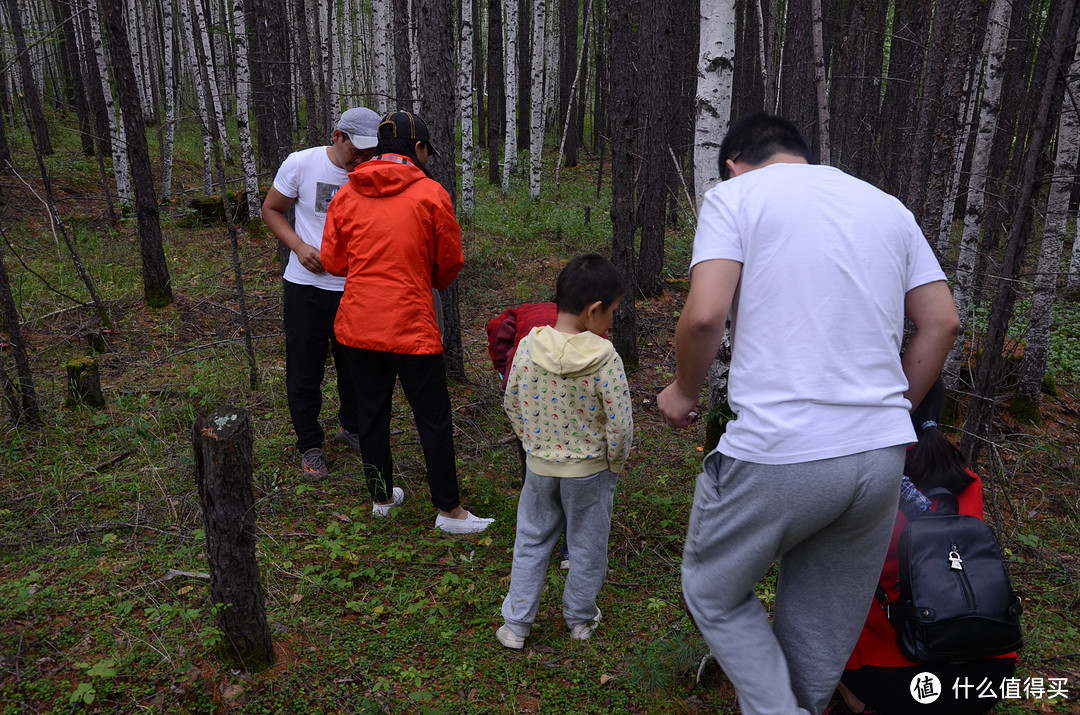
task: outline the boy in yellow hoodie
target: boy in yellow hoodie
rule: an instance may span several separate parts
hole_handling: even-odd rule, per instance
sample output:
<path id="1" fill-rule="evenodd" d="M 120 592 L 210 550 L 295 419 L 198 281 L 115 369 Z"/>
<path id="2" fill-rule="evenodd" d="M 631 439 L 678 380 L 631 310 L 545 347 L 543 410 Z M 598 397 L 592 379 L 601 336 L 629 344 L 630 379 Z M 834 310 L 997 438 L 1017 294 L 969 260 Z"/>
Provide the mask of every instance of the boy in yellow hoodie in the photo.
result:
<path id="1" fill-rule="evenodd" d="M 504 622 L 495 635 L 507 648 L 522 649 L 538 610 L 550 554 L 564 524 L 571 563 L 563 591 L 563 616 L 574 640 L 589 640 L 602 616 L 595 602 L 607 570 L 607 546 L 617 477 L 630 451 L 633 434 L 632 406 L 622 361 L 610 341 L 600 336 L 607 332 L 625 289 L 622 276 L 611 262 L 595 253 L 575 256 L 560 273 L 556 285 L 557 320 L 554 326 L 537 327 L 521 340 L 511 366 L 504 396 L 504 408 L 525 448 L 527 475 L 519 501 L 510 588 L 501 608 Z"/>

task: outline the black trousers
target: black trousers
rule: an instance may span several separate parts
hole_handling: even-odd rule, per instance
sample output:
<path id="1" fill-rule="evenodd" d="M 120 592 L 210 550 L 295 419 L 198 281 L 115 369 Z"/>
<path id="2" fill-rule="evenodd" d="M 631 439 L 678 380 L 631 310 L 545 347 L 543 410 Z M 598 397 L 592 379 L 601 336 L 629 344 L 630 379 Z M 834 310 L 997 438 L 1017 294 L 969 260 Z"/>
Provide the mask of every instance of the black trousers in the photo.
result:
<path id="1" fill-rule="evenodd" d="M 343 348 L 348 370 L 363 378 L 358 385 L 358 430 L 368 488 L 374 502 L 385 502 L 391 500 L 393 484 L 393 466 L 390 445 L 390 429 L 392 398 L 396 377 L 400 380 L 405 395 L 412 409 L 424 456 L 432 502 L 439 510 L 450 511 L 460 505 L 452 431 L 451 407 L 442 355 L 409 355 L 347 347 Z"/>
<path id="2" fill-rule="evenodd" d="M 357 432 L 357 391 L 352 372 L 345 368 L 342 346 L 334 339 L 334 321 L 342 293 L 310 286 L 283 281 L 284 317 L 284 328 L 286 339 L 286 389 L 290 413 L 297 440 L 296 447 L 301 453 L 313 448 L 322 446 L 325 436 L 319 420 L 322 403 L 321 385 L 323 380 L 328 350 L 333 354 L 337 377 L 337 387 L 340 405 L 338 419 L 341 426 L 350 432 Z"/>

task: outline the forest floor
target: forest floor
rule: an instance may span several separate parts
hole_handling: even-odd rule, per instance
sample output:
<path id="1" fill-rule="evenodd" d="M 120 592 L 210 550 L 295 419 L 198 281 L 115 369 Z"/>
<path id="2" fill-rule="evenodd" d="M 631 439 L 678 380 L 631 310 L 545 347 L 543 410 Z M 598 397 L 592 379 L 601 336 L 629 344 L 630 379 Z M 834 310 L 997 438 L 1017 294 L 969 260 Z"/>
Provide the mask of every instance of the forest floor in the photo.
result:
<path id="1" fill-rule="evenodd" d="M 259 231 L 240 233 L 240 248 L 260 384 L 249 387 L 226 231 L 220 226 L 195 227 L 185 203 L 194 189 L 163 209 L 163 227 L 176 301 L 160 310 L 143 306 L 136 226 L 133 219 L 107 222 L 94 183 L 96 167 L 73 152 L 50 159 L 60 210 L 115 324 L 104 334 L 95 313 L 45 288 L 85 296 L 61 241 L 53 236 L 40 203 L 16 179 L 0 178 L 0 228 L 20 259 L 4 248 L 29 345 L 45 424 L 35 428 L 0 425 L 0 713 L 95 711 L 138 712 L 694 713 L 737 711 L 732 687 L 714 664 L 697 673 L 707 648 L 679 604 L 679 562 L 704 436 L 700 424 L 681 434 L 664 427 L 653 400 L 674 370 L 673 330 L 683 299 L 692 230 L 685 225 L 668 236 L 670 288 L 663 297 L 637 300 L 640 360 L 629 375 L 635 407 L 636 447 L 617 490 L 608 578 L 599 600 L 605 618 L 591 641 L 573 642 L 560 617 L 560 592 L 565 574 L 553 560 L 536 626 L 523 651 L 507 651 L 493 637 L 509 576 L 518 488 L 516 452 L 486 349 L 485 322 L 509 305 L 550 298 L 556 273 L 574 252 L 610 250 L 607 192 L 597 198 L 595 161 L 564 171 L 561 197 L 549 183 L 540 202 L 531 202 L 521 176 L 506 199 L 479 177 L 476 215 L 464 225 L 466 265 L 460 277 L 465 379 L 450 384 L 463 504 L 497 522 L 484 534 L 454 538 L 436 531 L 415 430 L 400 392 L 394 402 L 395 477 L 408 497 L 390 519 L 372 519 L 359 458 L 329 438 L 330 478 L 313 482 L 302 476 L 285 403 L 280 281 L 274 241 Z M 1000 416 L 985 470 L 987 515 L 1006 547 L 1017 589 L 1024 597 L 1026 641 L 1018 670 L 1026 691 L 998 708 L 1002 712 L 1080 712 L 1080 489 L 1077 450 L 1080 399 L 1074 374 L 1043 400 L 1041 427 L 1023 426 Z M 214 624 L 191 440 L 193 421 L 223 403 L 244 407 L 251 415 L 259 563 L 276 658 L 274 667 L 255 675 L 224 667 L 213 651 L 222 639 Z M 87 351 L 88 336 L 103 335 L 107 348 L 96 356 L 107 401 L 105 408 L 67 407 L 63 362 Z M 336 433 L 334 376 L 329 368 L 322 421 L 329 435 Z M 1036 689 L 1064 677 L 1071 702 Z M 767 607 L 772 604 L 772 575 L 757 590 Z"/>

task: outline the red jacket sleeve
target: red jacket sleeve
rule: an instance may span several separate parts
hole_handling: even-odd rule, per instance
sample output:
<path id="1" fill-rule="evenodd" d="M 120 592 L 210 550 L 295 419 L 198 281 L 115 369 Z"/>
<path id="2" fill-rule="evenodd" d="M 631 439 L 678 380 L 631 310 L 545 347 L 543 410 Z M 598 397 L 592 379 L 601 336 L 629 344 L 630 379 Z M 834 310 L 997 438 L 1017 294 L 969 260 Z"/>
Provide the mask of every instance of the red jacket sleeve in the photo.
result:
<path id="1" fill-rule="evenodd" d="M 343 276 L 347 275 L 348 259 L 348 240 L 341 230 L 337 209 L 343 204 L 341 198 L 348 190 L 348 184 L 339 190 L 328 206 L 320 251 L 320 261 L 326 271 L 335 276 Z"/>
<path id="2" fill-rule="evenodd" d="M 449 286 L 463 267 L 464 263 L 460 226 L 456 220 L 452 202 L 449 195 L 443 187 L 436 183 L 434 226 L 434 241 L 435 251 L 432 272 L 432 284 L 434 288 L 442 290 Z"/>

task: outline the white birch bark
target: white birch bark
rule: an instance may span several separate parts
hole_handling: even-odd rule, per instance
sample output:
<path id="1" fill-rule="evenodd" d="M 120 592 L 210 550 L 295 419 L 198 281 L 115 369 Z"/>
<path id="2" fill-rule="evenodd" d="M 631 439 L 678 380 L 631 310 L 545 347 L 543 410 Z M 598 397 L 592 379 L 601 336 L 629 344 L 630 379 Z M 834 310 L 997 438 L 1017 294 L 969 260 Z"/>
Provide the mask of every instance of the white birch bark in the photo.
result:
<path id="1" fill-rule="evenodd" d="M 973 282 L 980 232 L 986 199 L 985 192 L 987 172 L 999 114 L 1006 46 L 1011 15 L 1011 3 L 1007 0 L 993 0 L 987 27 L 989 49 L 984 87 L 980 108 L 979 124 L 972 157 L 964 225 L 954 282 L 953 296 L 961 321 L 961 330 L 947 358 L 941 375 L 948 389 L 954 389 L 958 379 L 973 296 Z"/>
<path id="2" fill-rule="evenodd" d="M 545 32 L 547 9 L 545 0 L 533 0 L 532 70 L 530 132 L 530 172 L 529 185 L 531 198 L 538 199 L 541 191 L 542 167 L 542 155 L 544 140 L 544 105 L 545 101 L 544 70 L 547 49 L 545 41 Z"/>
<path id="3" fill-rule="evenodd" d="M 822 0 L 811 0 L 813 60 L 815 73 L 819 142 L 819 159 L 822 164 L 829 165 L 831 161 L 830 115 L 828 105 L 822 29 Z"/>
<path id="4" fill-rule="evenodd" d="M 474 200 L 474 116 L 475 104 L 472 90 L 473 78 L 473 49 L 472 0 L 461 0 L 461 25 L 459 86 L 462 153 L 462 187 L 460 211 L 462 216 L 468 218 L 472 216 Z"/>
<path id="5" fill-rule="evenodd" d="M 201 135 L 203 140 L 204 180 L 203 188 L 206 195 L 213 193 L 212 147 L 208 112 L 204 86 L 199 77 L 198 62 L 195 46 L 195 28 L 193 27 L 189 3 L 181 0 L 180 4 L 182 21 L 180 26 L 180 30 L 185 42 L 185 49 L 188 59 L 188 69 L 194 74 L 194 82 Z"/>
<path id="6" fill-rule="evenodd" d="M 261 205 L 257 173 L 249 125 L 250 71 L 248 63 L 247 36 L 244 14 L 244 0 L 234 0 L 233 12 L 234 16 L 233 28 L 235 37 L 236 69 L 237 126 L 241 153 L 241 160 L 245 181 L 249 218 L 261 217 Z"/>
<path id="7" fill-rule="evenodd" d="M 376 94 L 376 105 L 380 114 L 386 114 L 388 110 L 390 91 L 390 58 L 392 46 L 390 36 L 391 18 L 389 4 L 389 0 L 372 0 L 372 23 L 373 31 L 374 69 L 375 78 L 374 87 Z M 464 37 L 466 23 L 463 19 L 462 36 Z M 471 20 L 469 24 L 471 37 Z"/>
<path id="8" fill-rule="evenodd" d="M 163 158 L 162 175 L 162 200 L 168 202 L 171 198 L 172 186 L 173 155 L 176 118 L 176 103 L 177 103 L 174 60 L 175 52 L 175 33 L 173 11 L 173 3 L 163 2 L 163 67 L 164 81 L 163 94 L 165 106 L 165 118 L 162 154 Z"/>
<path id="9" fill-rule="evenodd" d="M 328 18 L 329 34 L 329 49 L 328 86 L 331 92 L 331 118 L 335 121 L 343 110 L 341 98 L 342 92 L 340 77 L 340 71 L 341 63 L 338 59 L 340 40 L 339 26 L 337 11 L 337 2 L 331 0 L 329 7 L 330 14 Z"/>
<path id="10" fill-rule="evenodd" d="M 718 163 L 720 146 L 730 120 L 733 79 L 736 17 L 734 0 L 701 0 L 700 48 L 695 116 L 694 176 L 696 205 L 700 209 L 704 195 L 720 178 Z"/>
<path id="11" fill-rule="evenodd" d="M 421 68 L 419 47 L 417 33 L 417 20 L 415 16 L 414 2 L 408 2 L 409 17 L 408 32 L 410 50 L 408 55 L 413 59 L 410 64 L 411 86 L 413 90 L 413 101 L 409 102 L 410 107 L 409 111 L 413 111 L 418 106 L 422 106 L 423 96 L 423 85 L 421 81 Z"/>
<path id="12" fill-rule="evenodd" d="M 201 42 L 210 91 L 210 102 L 207 107 L 212 109 L 213 115 L 211 119 L 217 124 L 224 157 L 227 162 L 231 160 L 231 155 L 217 76 L 206 19 L 201 0 L 191 0 L 194 11 L 194 19 L 196 24 L 192 27 L 193 42 Z M 198 56 L 197 52 L 193 57 L 194 62 Z"/>
<path id="13" fill-rule="evenodd" d="M 1024 355 L 1021 365 L 1018 389 L 1021 394 L 1038 399 L 1045 374 L 1056 298 L 1056 289 L 1064 243 L 1068 229 L 1070 193 L 1080 158 L 1080 117 L 1075 103 L 1080 96 L 1080 45 L 1078 45 L 1068 75 L 1068 82 L 1057 131 L 1057 150 L 1052 180 L 1047 201 L 1047 213 L 1033 289 Z"/>
<path id="14" fill-rule="evenodd" d="M 114 101 L 109 79 L 109 72 L 104 55 L 101 32 L 101 24 L 94 0 L 90 0 L 85 8 L 89 15 L 93 50 L 101 80 L 106 112 L 109 120 L 111 151 L 118 198 L 121 203 L 132 203 L 133 195 L 126 149 L 126 132 L 123 125 L 121 111 Z"/>
<path id="15" fill-rule="evenodd" d="M 508 194 L 510 173 L 517 167 L 517 104 L 518 100 L 517 63 L 518 6 L 517 0 L 507 0 L 504 4 L 504 25 L 505 39 L 504 44 L 505 66 L 505 105 L 506 129 L 504 145 L 504 157 L 502 183 L 502 192 L 504 196 Z"/>
<path id="16" fill-rule="evenodd" d="M 149 93 L 147 85 L 148 80 L 144 62 L 145 34 L 141 27 L 140 9 L 138 0 L 125 0 L 125 26 L 135 74 L 137 87 L 137 92 L 144 114 L 149 105 Z"/>
<path id="17" fill-rule="evenodd" d="M 963 130 L 958 134 L 954 144 L 954 161 L 949 190 L 943 209 L 937 241 L 937 249 L 939 253 L 947 250 L 951 237 L 955 207 L 959 194 L 962 175 L 962 168 L 974 123 L 974 114 L 977 103 L 977 91 L 981 83 L 982 74 L 985 70 L 986 59 L 989 49 L 990 33 L 985 36 L 979 61 L 980 65 L 973 78 L 970 73 L 965 81 L 964 95 L 968 97 Z M 974 90 L 971 80 L 975 79 Z"/>

